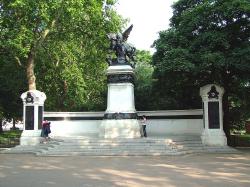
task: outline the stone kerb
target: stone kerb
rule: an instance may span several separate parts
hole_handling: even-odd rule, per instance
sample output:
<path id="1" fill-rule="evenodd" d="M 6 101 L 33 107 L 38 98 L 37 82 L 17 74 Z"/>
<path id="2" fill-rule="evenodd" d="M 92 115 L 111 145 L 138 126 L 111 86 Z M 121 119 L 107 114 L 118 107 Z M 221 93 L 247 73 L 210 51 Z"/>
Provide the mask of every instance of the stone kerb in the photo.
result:
<path id="1" fill-rule="evenodd" d="M 23 102 L 23 113 L 24 129 L 21 136 L 20 143 L 22 145 L 35 145 L 40 143 L 40 138 L 42 122 L 43 119 L 44 103 L 46 99 L 46 95 L 44 93 L 37 90 L 29 90 L 21 95 L 21 98 Z"/>
<path id="2" fill-rule="evenodd" d="M 204 114 L 203 119 L 204 125 L 204 129 L 201 136 L 202 142 L 204 145 L 219 146 L 226 146 L 227 144 L 227 140 L 225 134 L 223 130 L 223 115 L 222 98 L 224 93 L 224 89 L 221 87 L 217 85 L 213 84 L 209 84 L 200 88 L 200 96 L 202 97 Z"/>

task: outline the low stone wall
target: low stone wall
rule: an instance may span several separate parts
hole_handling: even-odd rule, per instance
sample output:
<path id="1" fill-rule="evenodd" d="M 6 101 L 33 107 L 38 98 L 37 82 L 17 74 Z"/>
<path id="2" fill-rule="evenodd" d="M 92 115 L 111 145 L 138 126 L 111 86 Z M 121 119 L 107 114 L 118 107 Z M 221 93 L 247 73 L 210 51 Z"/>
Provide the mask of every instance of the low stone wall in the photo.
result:
<path id="1" fill-rule="evenodd" d="M 147 132 L 148 136 L 155 136 L 178 135 L 201 135 L 203 128 L 203 112 L 200 108 L 195 110 L 178 110 L 156 111 L 138 111 L 138 116 L 146 115 L 148 120 L 147 121 Z M 51 136 L 99 136 L 99 127 L 104 116 L 104 112 L 45 112 L 43 117 L 51 122 Z"/>

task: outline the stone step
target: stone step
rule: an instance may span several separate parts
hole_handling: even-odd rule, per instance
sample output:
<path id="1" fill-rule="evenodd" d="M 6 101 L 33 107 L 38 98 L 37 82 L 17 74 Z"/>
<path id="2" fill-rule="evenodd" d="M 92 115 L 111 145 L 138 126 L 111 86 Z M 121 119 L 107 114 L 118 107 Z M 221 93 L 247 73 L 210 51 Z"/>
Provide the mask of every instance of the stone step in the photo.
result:
<path id="1" fill-rule="evenodd" d="M 105 140 L 91 141 L 85 140 L 87 141 L 80 140 L 82 141 L 76 140 L 69 140 L 71 141 L 65 140 L 63 141 L 58 144 L 66 146 L 81 145 L 104 145 L 102 146 L 109 145 L 126 145 L 130 146 L 135 145 L 202 145 L 201 141 L 175 141 L 175 142 L 167 140 L 154 140 L 150 139 L 152 140 L 141 141 L 143 140 L 125 141 L 118 140 L 116 141 L 112 140 L 112 141 Z"/>
<path id="2" fill-rule="evenodd" d="M 48 150 L 43 151 L 46 152 L 56 152 L 60 153 L 65 152 L 100 152 L 98 153 L 107 152 L 121 152 L 119 151 L 126 152 L 124 151 L 129 152 L 161 152 L 172 151 L 170 152 L 174 151 L 174 149 L 170 150 L 172 149 L 159 149 L 153 148 L 155 149 L 77 149 L 79 150 L 75 149 L 69 150 L 62 149 Z"/>
<path id="3" fill-rule="evenodd" d="M 150 156 L 157 155 L 181 155 L 195 153 L 235 153 L 235 150 L 229 147 L 204 146 L 201 142 L 200 138 L 194 137 L 175 137 L 176 140 L 171 139 L 167 138 L 149 138 L 127 139 L 103 139 L 93 138 L 89 139 L 76 137 L 78 138 L 62 138 L 60 139 L 52 139 L 46 144 L 41 144 L 34 146 L 17 146 L 13 148 L 2 151 L 0 153 L 31 153 L 42 156 L 69 156 L 73 155 L 94 156 L 141 156 L 146 155 Z"/>
<path id="4" fill-rule="evenodd" d="M 152 144 L 148 145 L 144 144 L 146 145 L 140 144 L 130 144 L 124 145 L 120 144 L 112 145 L 107 144 L 103 145 L 99 144 L 100 145 L 96 144 L 95 145 L 93 144 L 85 145 L 77 144 L 73 144 L 69 145 L 61 144 L 63 145 L 58 145 L 58 147 L 70 147 L 74 148 L 72 147 L 83 148 L 95 148 L 93 147 L 100 148 L 110 148 L 121 147 L 119 148 L 125 147 L 123 148 L 130 147 L 134 148 L 139 147 L 144 147 L 148 148 L 153 147 L 162 147 L 166 148 L 167 147 L 171 147 L 175 146 L 176 148 L 176 145 L 159 144 Z"/>
<path id="5" fill-rule="evenodd" d="M 154 143 L 162 144 L 167 144 L 172 142 L 169 141 L 165 141 L 167 142 L 161 141 L 136 141 L 132 142 L 134 141 L 129 142 L 117 141 L 118 142 L 112 141 L 113 142 L 105 141 L 90 142 L 86 141 L 65 141 L 60 143 L 61 144 L 124 144 L 122 145 L 127 144 L 137 144 L 135 143 L 142 144 L 156 144 Z"/>
<path id="6" fill-rule="evenodd" d="M 37 155 L 50 156 L 66 156 L 77 155 L 96 156 L 127 156 L 131 155 L 135 156 L 152 155 L 181 155 L 195 153 L 206 153 L 211 151 L 212 150 L 216 150 L 216 146 L 214 149 L 210 147 L 210 151 L 205 147 L 203 148 L 186 149 L 170 150 L 158 150 L 154 149 L 150 150 L 146 149 L 142 150 L 96 150 L 85 150 L 69 151 L 65 151 L 53 150 L 46 152 L 46 150 L 39 153 L 37 153 Z M 220 149 L 215 152 L 216 153 L 236 153 L 238 152 L 231 148 L 223 148 L 225 149 Z"/>
<path id="7" fill-rule="evenodd" d="M 140 153 L 142 152 L 132 153 L 125 152 L 113 153 L 114 152 L 104 153 L 102 151 L 101 155 L 100 153 L 86 153 L 88 152 L 82 153 L 73 153 L 75 152 L 68 153 L 68 152 L 64 154 L 63 153 L 57 154 L 56 153 L 50 154 L 42 154 L 38 153 L 35 155 L 40 156 L 44 156 L 49 157 L 49 156 L 53 157 L 70 156 L 174 156 L 188 154 L 186 153 L 164 153 L 166 152 L 160 153 Z"/>
<path id="8" fill-rule="evenodd" d="M 166 146 L 69 146 L 71 147 L 65 146 L 59 146 L 57 147 L 49 147 L 48 150 L 57 149 L 73 150 L 82 149 L 98 149 L 102 150 L 111 149 L 151 149 L 153 148 L 158 149 L 162 149 L 166 150 L 167 149 L 172 149 L 176 147 Z"/>
<path id="9" fill-rule="evenodd" d="M 180 153 L 173 151 L 162 151 L 154 150 L 148 151 L 150 150 L 140 151 L 133 150 L 135 151 L 131 151 L 126 150 L 126 151 L 119 150 L 113 151 L 115 150 L 109 151 L 91 151 L 87 150 L 89 151 L 75 151 L 67 152 L 69 151 L 62 152 L 64 151 L 60 152 L 56 151 L 44 152 L 37 153 L 37 155 L 44 156 L 66 156 L 77 155 L 102 156 L 123 156 L 129 155 L 133 156 L 146 155 L 178 155 L 182 153 Z"/>
<path id="10" fill-rule="evenodd" d="M 34 153 L 38 151 L 47 150 L 48 150 L 48 147 L 40 146 L 21 146 L 17 148 L 15 148 L 7 149 L 1 152 L 1 153 L 10 154 L 16 154 L 21 153 L 19 154 L 30 153 Z"/>
<path id="11" fill-rule="evenodd" d="M 52 141 L 45 144 L 41 143 L 41 144 L 33 146 L 31 145 L 19 145 L 12 148 L 9 148 L 2 151 L 0 153 L 9 154 L 15 154 L 22 153 L 20 154 L 29 153 L 34 153 L 38 151 L 47 150 L 51 148 L 53 148 L 59 145 L 57 141 L 55 142 L 56 141 Z"/>
<path id="12" fill-rule="evenodd" d="M 166 142 L 173 141 L 177 142 L 188 141 L 201 141 L 200 137 L 194 136 L 195 137 L 184 136 L 183 137 L 179 137 L 161 138 L 153 138 L 155 137 L 141 138 L 130 139 L 120 138 L 111 139 L 95 138 L 89 138 L 71 137 L 53 137 L 56 139 L 61 141 L 70 142 L 99 142 L 110 142 L 108 143 L 115 142 L 124 142 L 122 143 L 129 142 Z"/>
<path id="13" fill-rule="evenodd" d="M 57 144 L 60 145 L 75 145 L 73 144 L 78 145 L 169 145 L 173 144 L 173 142 L 159 141 L 155 141 L 149 140 L 151 141 L 143 141 L 145 142 L 139 141 L 122 142 L 114 142 L 116 141 L 110 142 L 101 142 L 103 141 L 95 142 L 71 142 L 63 141 Z M 202 143 L 197 141 L 198 142 L 191 142 L 194 143 Z"/>
<path id="14" fill-rule="evenodd" d="M 180 141 L 179 139 L 179 141 L 167 140 L 154 140 L 150 139 L 152 140 L 142 140 L 126 141 L 120 141 L 122 140 L 117 141 L 113 141 L 103 140 L 96 141 L 80 140 L 63 140 L 60 142 L 58 143 L 65 143 L 69 144 L 73 143 L 90 144 L 90 143 L 95 144 L 104 143 L 109 144 L 116 143 L 120 144 L 119 143 L 125 144 L 134 143 L 149 143 L 147 144 L 154 143 L 162 143 L 167 144 L 165 143 L 170 143 L 174 142 L 178 144 L 179 143 L 201 143 L 201 140 L 189 140 L 185 141 L 185 140 Z"/>
<path id="15" fill-rule="evenodd" d="M 205 150 L 209 153 L 239 153 L 239 150 L 237 150 L 228 146 L 222 147 L 218 147 L 214 146 L 214 147 L 211 146 L 207 146 L 206 148 L 205 146 Z"/>
<path id="16" fill-rule="evenodd" d="M 55 149 L 53 150 L 42 150 L 42 152 L 52 153 L 53 152 L 61 152 L 59 153 L 66 152 L 175 152 L 178 150 L 172 149 L 167 149 L 169 150 L 163 149 L 87 149 L 71 150 Z"/>
<path id="17" fill-rule="evenodd" d="M 204 146 L 200 143 L 186 144 L 161 144 L 155 143 L 157 144 L 150 143 L 152 144 L 135 143 L 131 143 L 129 144 L 61 144 L 57 146 L 57 148 L 72 149 L 108 149 L 117 148 L 121 149 L 124 148 L 124 149 L 128 148 L 135 149 L 140 148 L 144 148 L 148 149 L 154 147 L 168 149 L 175 148 L 179 148 L 179 149 L 183 148 L 202 147 Z"/>

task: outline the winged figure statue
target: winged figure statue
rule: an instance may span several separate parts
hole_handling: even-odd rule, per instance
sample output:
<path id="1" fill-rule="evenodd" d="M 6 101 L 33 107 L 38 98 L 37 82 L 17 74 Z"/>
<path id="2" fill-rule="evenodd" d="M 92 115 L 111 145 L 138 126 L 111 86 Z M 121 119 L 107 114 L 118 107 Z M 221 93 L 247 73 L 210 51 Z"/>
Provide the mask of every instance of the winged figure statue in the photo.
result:
<path id="1" fill-rule="evenodd" d="M 110 53 L 108 57 L 107 56 L 107 61 L 109 65 L 128 65 L 128 64 L 133 66 L 130 62 L 130 61 L 134 61 L 136 48 L 126 42 L 133 27 L 133 25 L 132 25 L 122 33 L 113 33 L 107 34 L 108 38 L 110 41 L 110 50 L 111 52 L 115 52 L 116 58 L 113 58 L 112 60 L 112 56 Z"/>

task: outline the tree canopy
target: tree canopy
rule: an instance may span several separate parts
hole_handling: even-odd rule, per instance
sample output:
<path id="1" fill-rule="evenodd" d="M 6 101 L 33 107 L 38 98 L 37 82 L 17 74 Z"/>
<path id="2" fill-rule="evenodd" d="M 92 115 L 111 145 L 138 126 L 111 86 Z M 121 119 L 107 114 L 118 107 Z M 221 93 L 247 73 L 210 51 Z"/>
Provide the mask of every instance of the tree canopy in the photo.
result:
<path id="1" fill-rule="evenodd" d="M 152 81 L 152 76 L 154 69 L 152 65 L 151 64 L 152 60 L 152 56 L 149 51 L 141 50 L 137 50 L 136 57 L 135 76 L 135 99 L 136 109 L 139 110 L 148 110 L 152 109 L 152 99 L 151 95 L 152 89 L 152 85 L 153 79 Z"/>
<path id="2" fill-rule="evenodd" d="M 166 105 L 183 107 L 187 108 L 189 106 L 196 107 L 200 107 L 199 102 L 198 88 L 208 83 L 217 83 L 225 88 L 225 92 L 223 100 L 224 108 L 224 127 L 228 135 L 229 114 L 235 106 L 242 107 L 246 105 L 250 106 L 250 100 L 246 97 L 246 93 L 250 94 L 250 1 L 246 0 L 180 0 L 173 4 L 173 16 L 171 19 L 171 25 L 170 29 L 160 32 L 160 37 L 154 44 L 156 51 L 153 57 L 153 63 L 156 67 L 154 76 L 159 80 L 154 88 L 159 88 L 159 94 L 163 100 L 166 99 Z"/>
<path id="3" fill-rule="evenodd" d="M 0 47 L 1 56 L 11 56 L 11 61 L 1 61 L 1 63 L 11 63 L 18 64 L 26 70 L 26 78 L 28 82 L 29 90 L 36 89 L 43 91 L 47 94 L 47 109 L 63 111 L 86 109 L 90 110 L 94 109 L 103 104 L 102 97 L 104 90 L 104 75 L 103 71 L 106 66 L 105 61 L 105 51 L 108 46 L 108 42 L 105 35 L 110 32 L 115 32 L 121 29 L 124 20 L 112 8 L 115 2 L 114 0 L 65 0 L 57 0 L 53 1 L 41 0 L 3 0 L 0 4 L 0 14 L 1 18 L 0 31 Z"/>

